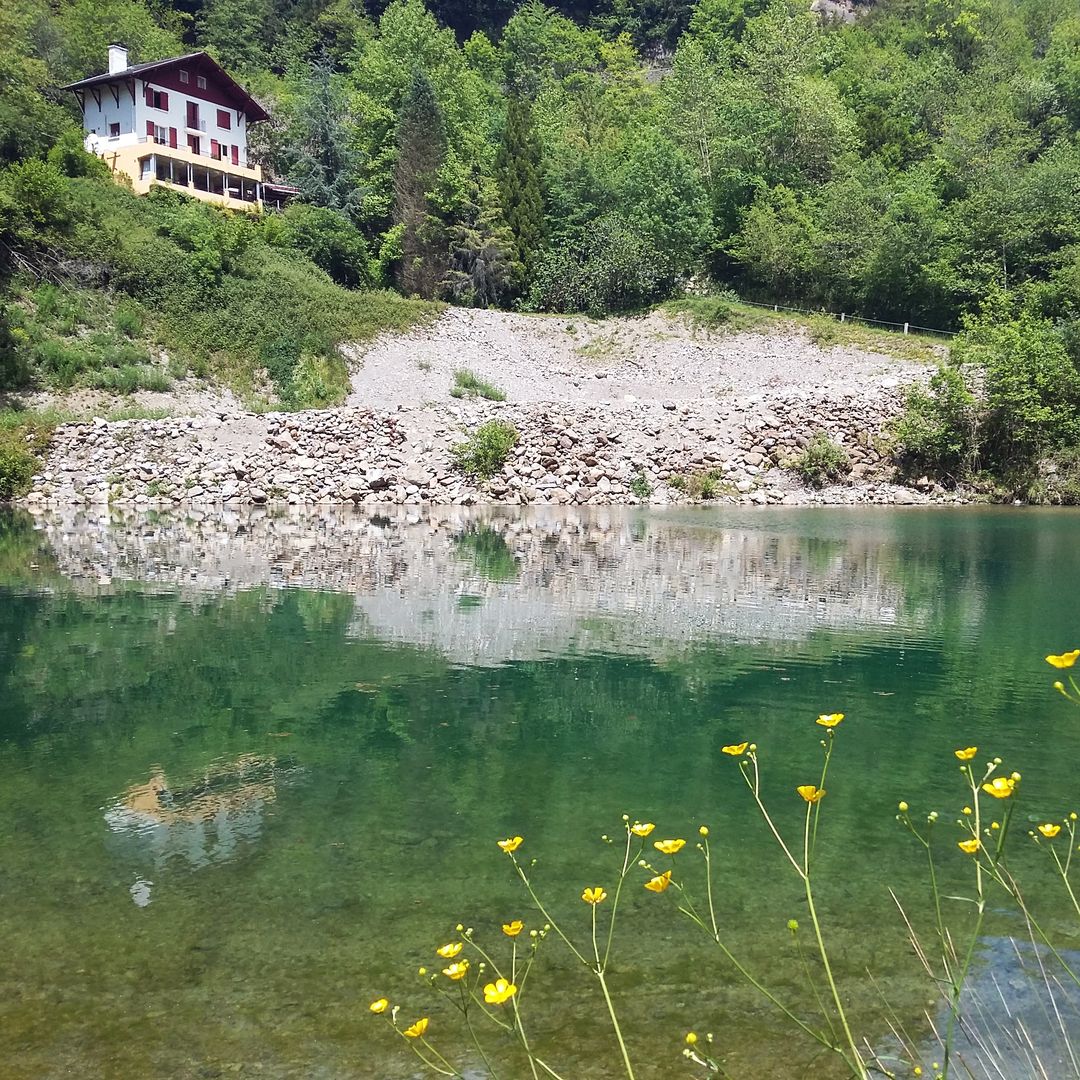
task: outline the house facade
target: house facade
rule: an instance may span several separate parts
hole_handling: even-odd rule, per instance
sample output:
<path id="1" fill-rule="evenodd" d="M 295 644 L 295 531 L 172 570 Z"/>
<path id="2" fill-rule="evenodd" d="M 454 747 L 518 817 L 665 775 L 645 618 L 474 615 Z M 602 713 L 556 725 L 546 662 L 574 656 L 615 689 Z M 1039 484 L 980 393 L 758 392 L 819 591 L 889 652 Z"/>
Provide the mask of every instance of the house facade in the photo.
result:
<path id="1" fill-rule="evenodd" d="M 248 161 L 248 132 L 250 125 L 268 119 L 267 112 L 204 51 L 130 67 L 126 48 L 115 44 L 109 48 L 109 71 L 65 86 L 76 94 L 82 108 L 86 150 L 102 158 L 117 177 L 126 176 L 137 193 L 144 193 L 157 183 L 197 198 L 235 209 L 260 210 L 264 204 L 281 205 L 292 189 L 264 182 L 261 167 Z"/>

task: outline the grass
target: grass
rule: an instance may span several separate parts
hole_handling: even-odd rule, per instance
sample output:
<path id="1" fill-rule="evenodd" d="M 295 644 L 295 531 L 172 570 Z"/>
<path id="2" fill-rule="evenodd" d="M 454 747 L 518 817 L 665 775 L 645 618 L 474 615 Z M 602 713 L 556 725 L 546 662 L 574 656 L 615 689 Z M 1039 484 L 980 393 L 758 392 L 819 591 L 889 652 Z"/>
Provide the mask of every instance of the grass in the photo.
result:
<path id="1" fill-rule="evenodd" d="M 753 331 L 772 333 L 804 332 L 821 348 L 845 345 L 923 363 L 938 363 L 944 355 L 945 343 L 942 338 L 932 335 L 895 331 L 869 326 L 850 320 L 841 323 L 837 317 L 822 313 L 806 315 L 757 307 L 742 302 L 730 295 L 722 294 L 717 296 L 688 297 L 666 302 L 660 308 L 671 315 L 685 318 L 694 329 L 731 334 Z"/>
<path id="2" fill-rule="evenodd" d="M 668 482 L 670 487 L 686 496 L 693 501 L 708 501 L 731 493 L 730 486 L 722 482 L 722 474 L 720 470 L 713 469 L 699 472 L 671 477 Z"/>
<path id="3" fill-rule="evenodd" d="M 41 466 L 40 454 L 44 451 L 53 430 L 59 420 L 59 415 L 3 408 L 0 412 L 0 501 L 20 497 L 29 491 L 32 477 Z"/>
<path id="4" fill-rule="evenodd" d="M 460 369 L 454 372 L 454 384 L 450 391 L 451 396 L 458 399 L 469 397 L 480 397 L 495 401 L 506 401 L 506 394 L 501 389 L 477 377 L 474 373 L 467 369 Z"/>
<path id="5" fill-rule="evenodd" d="M 263 396 L 291 409 L 338 403 L 347 391 L 347 373 L 338 347 L 345 342 L 370 340 L 382 332 L 407 330 L 442 311 L 442 305 L 406 299 L 389 290 L 351 290 L 339 286 L 299 250 L 279 244 L 259 220 L 228 213 L 160 189 L 141 197 L 107 179 L 85 177 L 62 180 L 75 227 L 55 234 L 56 254 L 72 264 L 94 267 L 108 287 L 16 281 L 5 290 L 6 311 L 17 354 L 0 374 L 14 390 L 30 387 L 64 390 L 88 387 L 124 394 L 142 389 L 167 390 L 175 379 L 193 374 L 226 385 L 244 399 Z"/>

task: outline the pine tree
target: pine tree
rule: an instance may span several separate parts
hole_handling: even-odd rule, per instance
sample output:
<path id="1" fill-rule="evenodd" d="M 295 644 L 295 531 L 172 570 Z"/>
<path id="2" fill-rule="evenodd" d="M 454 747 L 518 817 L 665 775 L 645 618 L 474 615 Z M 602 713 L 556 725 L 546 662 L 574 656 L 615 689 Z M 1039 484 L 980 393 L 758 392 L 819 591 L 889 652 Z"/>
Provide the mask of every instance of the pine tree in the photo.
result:
<path id="1" fill-rule="evenodd" d="M 328 61 L 324 59 L 312 66 L 310 79 L 300 96 L 289 140 L 299 148 L 294 160 L 285 170 L 289 180 L 299 188 L 306 202 L 352 215 L 358 211 L 361 195 L 356 186 L 355 152 L 351 149 L 347 102 Z"/>
<path id="2" fill-rule="evenodd" d="M 530 106 L 526 100 L 514 98 L 510 101 L 506 125 L 496 162 L 496 166 L 505 219 L 513 235 L 516 260 L 522 265 L 524 277 L 528 279 L 546 239 L 544 202 L 541 178 L 541 147 L 534 128 Z"/>
<path id="3" fill-rule="evenodd" d="M 430 196 L 437 183 L 439 169 L 445 157 L 446 143 L 442 115 L 429 79 L 417 68 L 399 111 L 397 129 L 397 157 L 394 179 L 394 222 L 401 227 L 401 258 L 399 270 L 399 284 L 404 292 L 427 298 L 434 296 L 446 268 L 447 244 L 445 228 L 433 209 Z"/>

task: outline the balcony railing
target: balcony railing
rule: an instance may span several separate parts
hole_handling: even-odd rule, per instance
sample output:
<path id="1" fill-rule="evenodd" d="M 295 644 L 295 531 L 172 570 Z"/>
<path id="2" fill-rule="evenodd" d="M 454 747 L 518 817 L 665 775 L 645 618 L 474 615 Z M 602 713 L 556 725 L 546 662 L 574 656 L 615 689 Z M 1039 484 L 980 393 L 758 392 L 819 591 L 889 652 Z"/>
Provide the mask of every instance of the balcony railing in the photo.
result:
<path id="1" fill-rule="evenodd" d="M 193 150 L 190 146 L 184 145 L 171 146 L 167 141 L 163 141 L 147 135 L 142 135 L 137 138 L 138 144 L 151 144 L 159 146 L 166 150 L 179 150 L 187 154 L 218 163 L 222 166 L 227 167 L 250 169 L 254 167 L 244 160 L 233 163 L 230 157 L 221 155 L 215 156 L 201 147 L 199 151 Z M 113 144 L 119 140 L 112 138 L 106 141 Z"/>

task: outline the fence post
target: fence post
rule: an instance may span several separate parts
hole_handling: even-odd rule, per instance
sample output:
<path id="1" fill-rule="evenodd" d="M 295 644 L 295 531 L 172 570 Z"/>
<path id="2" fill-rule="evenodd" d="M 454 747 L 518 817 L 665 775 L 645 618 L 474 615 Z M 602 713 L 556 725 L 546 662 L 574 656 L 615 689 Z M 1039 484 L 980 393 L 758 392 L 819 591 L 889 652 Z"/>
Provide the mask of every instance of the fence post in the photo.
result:
<path id="1" fill-rule="evenodd" d="M 841 313 L 840 317 L 840 321 L 842 324 L 846 322 L 846 317 L 845 313 Z"/>
<path id="2" fill-rule="evenodd" d="M 774 304 L 774 313 L 778 312 L 778 305 L 776 304 Z"/>
<path id="3" fill-rule="evenodd" d="M 906 336 L 907 335 L 909 334 L 909 323 L 905 321 L 904 326 L 903 332 Z"/>

